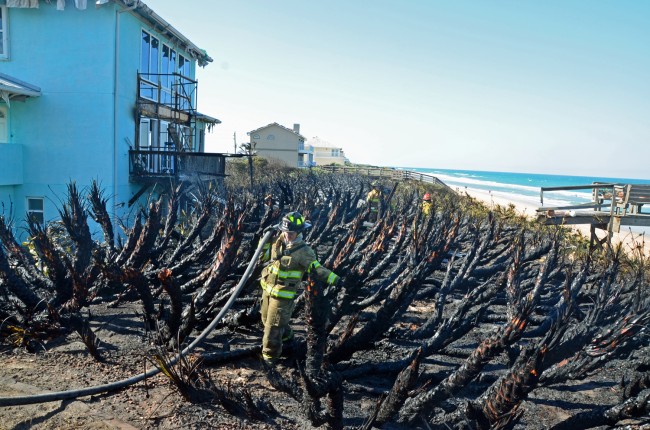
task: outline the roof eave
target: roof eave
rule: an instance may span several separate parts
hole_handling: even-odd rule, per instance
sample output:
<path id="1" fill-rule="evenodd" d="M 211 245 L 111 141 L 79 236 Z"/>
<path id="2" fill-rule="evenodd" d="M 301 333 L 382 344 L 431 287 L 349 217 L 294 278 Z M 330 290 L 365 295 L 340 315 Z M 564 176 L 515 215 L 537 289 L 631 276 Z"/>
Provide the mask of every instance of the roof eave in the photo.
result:
<path id="1" fill-rule="evenodd" d="M 153 24 L 160 27 L 156 29 L 163 31 L 169 36 L 176 39 L 183 45 L 193 58 L 197 60 L 199 66 L 204 67 L 214 60 L 208 55 L 206 51 L 198 47 L 179 31 L 150 8 L 143 2 L 139 0 L 115 0 L 126 8 L 132 8 L 139 15 Z"/>

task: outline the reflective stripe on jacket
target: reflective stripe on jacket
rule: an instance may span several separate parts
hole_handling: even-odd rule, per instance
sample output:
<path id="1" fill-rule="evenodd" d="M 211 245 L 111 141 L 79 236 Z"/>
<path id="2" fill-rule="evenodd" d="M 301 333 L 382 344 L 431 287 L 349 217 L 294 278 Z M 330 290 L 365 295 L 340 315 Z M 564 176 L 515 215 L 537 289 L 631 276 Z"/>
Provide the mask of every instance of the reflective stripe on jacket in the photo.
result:
<path id="1" fill-rule="evenodd" d="M 331 285 L 337 282 L 339 278 L 336 274 L 325 268 L 316 260 L 316 256 L 313 250 L 308 246 L 302 242 L 294 244 L 293 247 L 287 250 L 283 242 L 279 240 L 274 243 L 271 253 L 271 263 L 262 270 L 261 284 L 262 288 L 271 296 L 286 299 L 291 299 L 295 298 L 298 287 L 303 278 L 306 273 L 314 273 L 318 279 Z"/>

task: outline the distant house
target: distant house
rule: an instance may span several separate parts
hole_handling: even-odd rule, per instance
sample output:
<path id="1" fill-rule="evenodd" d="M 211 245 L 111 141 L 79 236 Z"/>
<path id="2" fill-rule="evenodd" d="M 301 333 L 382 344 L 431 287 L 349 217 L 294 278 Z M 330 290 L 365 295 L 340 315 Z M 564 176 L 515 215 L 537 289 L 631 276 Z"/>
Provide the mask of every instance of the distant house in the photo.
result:
<path id="1" fill-rule="evenodd" d="M 332 164 L 344 165 L 350 161 L 345 157 L 344 152 L 342 148 L 333 147 L 329 146 L 322 146 L 310 145 L 313 151 L 313 159 L 316 165 L 320 166 Z"/>
<path id="2" fill-rule="evenodd" d="M 142 2 L 137 0 L 102 0 L 87 2 L 83 0 L 0 0 L 0 157 L 3 167 L 0 171 L 0 200 L 8 209 L 10 202 L 18 221 L 27 213 L 43 222 L 57 217 L 56 207 L 65 194 L 67 184 L 73 179 L 81 188 L 97 178 L 109 199 L 109 211 L 117 217 L 133 211 L 128 208 L 151 191 L 163 192 L 172 179 L 194 181 L 224 177 L 225 155 L 204 153 L 205 131 L 221 121 L 197 111 L 197 95 L 196 66 L 206 66 L 212 58 Z"/>
<path id="3" fill-rule="evenodd" d="M 250 144 L 253 145 L 258 156 L 276 160 L 292 167 L 308 167 L 313 165 L 313 153 L 310 147 L 305 144 L 305 139 L 300 133 L 300 125 L 295 123 L 292 130 L 275 122 L 246 133 L 250 136 Z"/>

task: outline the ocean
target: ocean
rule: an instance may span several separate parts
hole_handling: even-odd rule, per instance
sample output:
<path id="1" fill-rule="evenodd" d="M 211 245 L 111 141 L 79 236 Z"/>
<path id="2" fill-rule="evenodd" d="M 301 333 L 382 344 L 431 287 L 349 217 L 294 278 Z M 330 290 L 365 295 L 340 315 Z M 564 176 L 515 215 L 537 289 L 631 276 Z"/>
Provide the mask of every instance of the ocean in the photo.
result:
<path id="1" fill-rule="evenodd" d="M 595 182 L 631 184 L 650 184 L 650 180 L 623 178 L 580 176 L 503 172 L 440 169 L 432 168 L 416 168 L 402 167 L 402 169 L 431 174 L 435 176 L 453 189 L 461 190 L 465 187 L 498 192 L 505 197 L 514 200 L 527 202 L 533 207 L 540 207 L 540 187 L 547 187 L 589 185 Z M 590 189 L 583 190 L 572 190 L 549 192 L 544 192 L 544 206 L 559 206 L 590 202 L 592 198 Z"/>

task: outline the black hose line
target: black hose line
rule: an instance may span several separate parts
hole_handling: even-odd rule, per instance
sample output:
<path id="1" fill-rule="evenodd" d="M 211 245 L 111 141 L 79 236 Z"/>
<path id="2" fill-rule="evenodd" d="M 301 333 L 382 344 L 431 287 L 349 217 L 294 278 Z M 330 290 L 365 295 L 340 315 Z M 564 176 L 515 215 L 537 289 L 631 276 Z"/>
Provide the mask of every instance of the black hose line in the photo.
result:
<path id="1" fill-rule="evenodd" d="M 71 399 L 122 389 L 159 373 L 160 369 L 156 367 L 146 372 L 121 381 L 90 387 L 71 390 L 33 395 L 12 397 L 0 397 L 0 407 L 34 404 Z M 169 364 L 171 366 L 177 363 L 182 356 L 187 354 L 202 342 L 207 336 L 216 326 L 233 304 L 246 283 L 257 264 L 263 245 L 270 239 L 274 232 L 269 229 L 260 241 L 258 246 L 241 279 L 228 301 L 218 314 L 196 339 L 171 360 Z"/>

